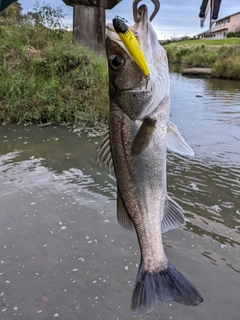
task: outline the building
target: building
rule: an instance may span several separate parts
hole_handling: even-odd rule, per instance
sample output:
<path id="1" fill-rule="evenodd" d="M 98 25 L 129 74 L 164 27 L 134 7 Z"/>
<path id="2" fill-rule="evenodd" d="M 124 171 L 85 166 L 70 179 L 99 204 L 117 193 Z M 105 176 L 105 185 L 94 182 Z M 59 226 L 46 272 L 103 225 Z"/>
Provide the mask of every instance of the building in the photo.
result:
<path id="1" fill-rule="evenodd" d="M 239 27 L 240 29 L 240 12 L 233 14 L 217 20 L 214 26 L 213 26 L 211 30 L 213 34 L 213 37 L 218 38 L 225 38 L 228 32 L 234 32 Z"/>
<path id="2" fill-rule="evenodd" d="M 214 38 L 214 35 L 212 31 L 210 30 L 206 30 L 208 31 L 205 31 L 197 35 L 198 40 L 199 39 L 206 38 L 210 38 L 210 39 Z"/>
<path id="3" fill-rule="evenodd" d="M 213 27 L 209 30 L 197 35 L 198 38 L 209 38 L 213 39 L 213 38 L 217 39 L 221 38 L 225 38 L 229 32 L 235 32 L 237 28 L 240 28 L 240 12 L 236 12 L 238 13 L 233 14 L 217 20 L 216 21 Z"/>

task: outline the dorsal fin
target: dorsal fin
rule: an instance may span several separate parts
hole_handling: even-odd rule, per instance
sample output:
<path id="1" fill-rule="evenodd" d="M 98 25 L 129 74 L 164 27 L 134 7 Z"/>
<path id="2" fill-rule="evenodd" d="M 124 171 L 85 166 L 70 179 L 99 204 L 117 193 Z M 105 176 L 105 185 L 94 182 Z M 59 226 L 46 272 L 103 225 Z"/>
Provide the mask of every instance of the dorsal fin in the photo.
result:
<path id="1" fill-rule="evenodd" d="M 109 130 L 107 130 L 103 137 L 103 139 L 98 149 L 98 153 L 97 156 L 95 160 L 100 164 L 104 166 L 109 172 L 113 173 L 114 171 L 114 167 L 113 163 L 111 150 L 110 143 Z"/>
<path id="2" fill-rule="evenodd" d="M 162 232 L 163 233 L 167 232 L 168 231 L 179 227 L 185 225 L 185 221 L 183 213 L 183 210 L 180 205 L 179 205 L 173 200 L 168 196 L 167 195 L 165 202 L 164 212 L 164 216 L 161 224 Z"/>

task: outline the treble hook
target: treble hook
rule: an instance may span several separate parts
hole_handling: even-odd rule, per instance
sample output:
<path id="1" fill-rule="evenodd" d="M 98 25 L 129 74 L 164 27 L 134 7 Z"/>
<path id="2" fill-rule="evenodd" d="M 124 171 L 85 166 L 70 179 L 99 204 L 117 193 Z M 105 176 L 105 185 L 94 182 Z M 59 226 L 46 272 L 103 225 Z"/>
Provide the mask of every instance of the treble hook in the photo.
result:
<path id="1" fill-rule="evenodd" d="M 135 0 L 133 3 L 133 16 L 134 20 L 137 24 L 138 21 L 139 23 L 138 12 L 137 6 L 140 1 L 143 1 L 141 0 Z M 151 22 L 156 15 L 160 8 L 160 4 L 159 0 L 151 0 L 154 5 L 155 6 L 154 11 L 150 17 L 150 20 Z"/>

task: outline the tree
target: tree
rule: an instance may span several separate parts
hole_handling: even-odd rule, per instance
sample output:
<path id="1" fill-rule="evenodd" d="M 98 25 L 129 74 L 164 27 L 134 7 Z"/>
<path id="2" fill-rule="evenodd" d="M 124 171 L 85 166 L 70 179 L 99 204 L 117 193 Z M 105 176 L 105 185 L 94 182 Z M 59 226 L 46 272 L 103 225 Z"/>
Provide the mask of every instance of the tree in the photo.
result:
<path id="1" fill-rule="evenodd" d="M 15 1 L 17 0 L 0 0 L 0 12 L 2 12 L 4 10 L 11 4 Z"/>
<path id="2" fill-rule="evenodd" d="M 23 10 L 21 4 L 17 1 L 16 1 L 9 6 L 3 11 L 0 13 L 0 17 L 1 16 L 4 18 L 15 20 L 19 20 L 20 19 L 22 10 Z"/>
<path id="3" fill-rule="evenodd" d="M 37 1 L 34 6 L 33 8 L 33 12 L 29 12 L 27 13 L 31 18 L 34 22 L 35 24 L 39 25 L 39 24 L 43 25 L 48 28 L 60 28 L 61 26 L 61 20 L 65 18 L 66 14 L 63 13 L 63 9 L 60 7 L 53 8 L 50 4 L 45 4 L 44 2 L 40 5 L 38 1 Z"/>

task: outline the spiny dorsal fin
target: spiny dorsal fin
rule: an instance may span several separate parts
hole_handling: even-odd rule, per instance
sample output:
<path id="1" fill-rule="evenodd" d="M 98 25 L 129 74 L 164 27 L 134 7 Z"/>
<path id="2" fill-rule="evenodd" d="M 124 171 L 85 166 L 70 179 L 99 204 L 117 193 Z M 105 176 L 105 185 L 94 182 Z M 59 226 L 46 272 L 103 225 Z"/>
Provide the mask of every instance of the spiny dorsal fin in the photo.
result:
<path id="1" fill-rule="evenodd" d="M 106 130 L 108 131 L 104 134 L 103 139 L 98 149 L 98 153 L 96 159 L 97 162 L 101 164 L 106 168 L 107 168 L 109 172 L 113 173 L 114 171 L 114 167 L 112 157 L 111 149 L 110 145 L 109 130 Z"/>
<path id="2" fill-rule="evenodd" d="M 131 153 L 133 156 L 137 156 L 143 152 L 148 146 L 152 137 L 156 121 L 155 119 L 147 118 L 145 119 L 144 119 L 142 124 L 135 137 L 133 141 L 131 149 Z"/>
<path id="3" fill-rule="evenodd" d="M 124 228 L 128 230 L 134 231 L 134 228 L 133 222 L 130 216 L 127 211 L 121 196 L 120 192 L 118 190 L 117 195 L 117 219 L 119 224 Z"/>
<path id="4" fill-rule="evenodd" d="M 181 134 L 178 129 L 177 126 L 170 122 L 169 122 L 168 126 L 167 135 L 167 148 L 172 151 L 184 155 L 194 156 L 194 152 L 181 135 Z"/>
<path id="5" fill-rule="evenodd" d="M 161 225 L 162 229 L 162 233 L 164 233 L 168 231 L 179 227 L 185 225 L 185 221 L 183 213 L 183 210 L 180 205 L 179 205 L 173 200 L 168 196 L 167 195 L 165 202 L 164 212 L 164 216 Z"/>

